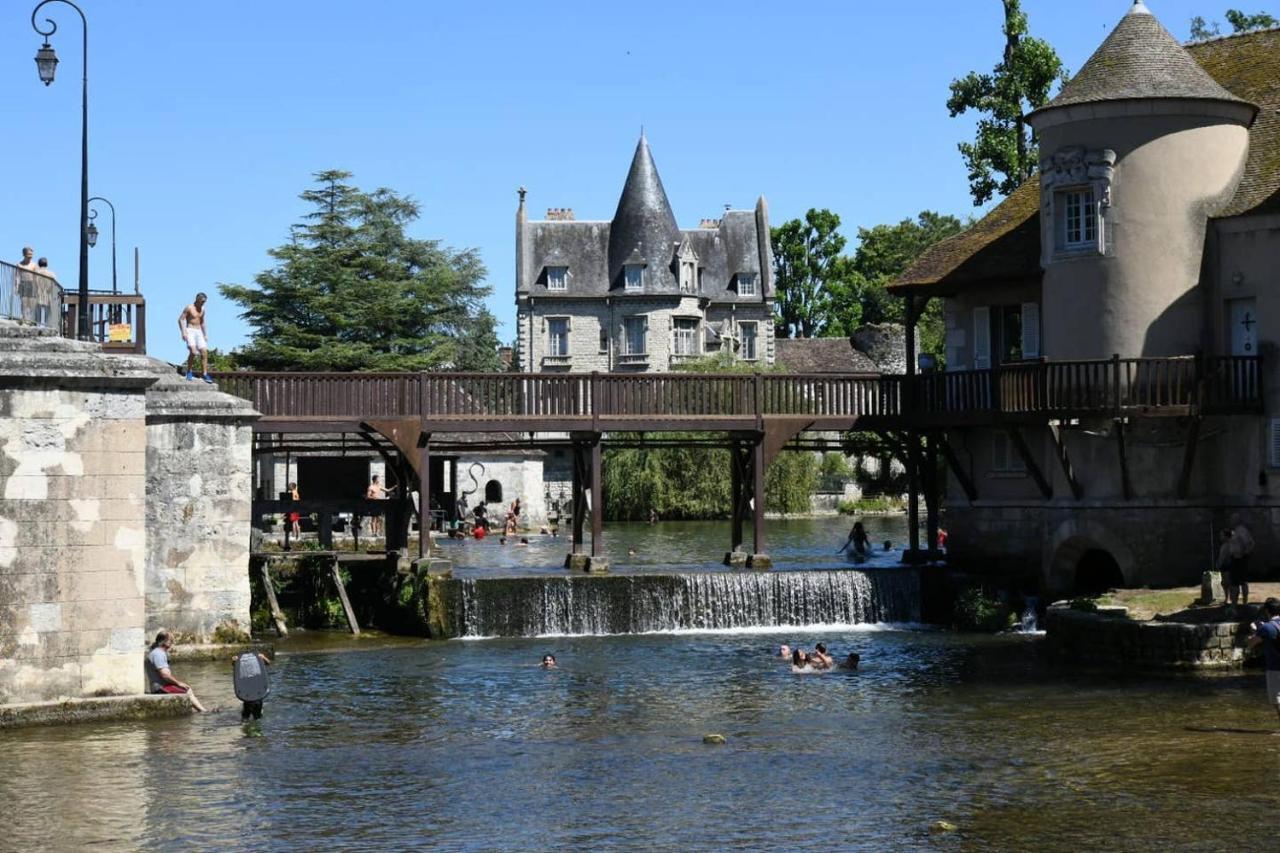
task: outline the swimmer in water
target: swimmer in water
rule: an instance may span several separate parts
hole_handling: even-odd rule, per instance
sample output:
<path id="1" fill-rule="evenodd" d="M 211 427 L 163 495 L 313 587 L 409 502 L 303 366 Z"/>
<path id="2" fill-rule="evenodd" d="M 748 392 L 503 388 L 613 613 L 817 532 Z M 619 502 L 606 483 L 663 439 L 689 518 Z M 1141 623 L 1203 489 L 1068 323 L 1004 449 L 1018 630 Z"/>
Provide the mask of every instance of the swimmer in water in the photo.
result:
<path id="1" fill-rule="evenodd" d="M 792 652 L 791 667 L 792 673 L 803 673 L 812 672 L 812 668 L 808 657 L 803 650 L 797 648 Z"/>
<path id="2" fill-rule="evenodd" d="M 864 557 L 867 556 L 871 548 L 868 535 L 866 533 L 862 522 L 857 522 L 853 525 L 848 538 L 838 551 L 837 553 L 843 553 L 852 546 L 853 554 Z"/>
<path id="3" fill-rule="evenodd" d="M 633 547 L 629 547 L 628 550 L 628 556 L 636 556 L 637 553 L 635 548 Z"/>
<path id="4" fill-rule="evenodd" d="M 557 668 L 556 658 L 553 654 L 547 653 L 541 659 L 540 668 L 547 669 Z"/>
<path id="5" fill-rule="evenodd" d="M 529 539 L 526 537 L 522 537 L 518 543 L 518 547 L 527 547 L 529 544 Z"/>
<path id="6" fill-rule="evenodd" d="M 892 542 L 889 540 L 885 540 L 883 544 L 883 551 L 887 552 L 892 550 Z"/>
<path id="7" fill-rule="evenodd" d="M 847 655 L 845 660 L 840 664 L 840 668 L 848 670 L 857 670 L 860 662 L 860 655 L 852 652 Z"/>
<path id="8" fill-rule="evenodd" d="M 816 669 L 828 669 L 833 665 L 834 661 L 832 657 L 827 652 L 825 645 L 822 642 L 815 645 L 815 652 L 810 658 L 811 665 Z"/>
<path id="9" fill-rule="evenodd" d="M 790 659 L 792 655 L 791 649 L 789 645 L 784 643 L 780 645 L 779 653 L 779 657 L 785 660 Z"/>

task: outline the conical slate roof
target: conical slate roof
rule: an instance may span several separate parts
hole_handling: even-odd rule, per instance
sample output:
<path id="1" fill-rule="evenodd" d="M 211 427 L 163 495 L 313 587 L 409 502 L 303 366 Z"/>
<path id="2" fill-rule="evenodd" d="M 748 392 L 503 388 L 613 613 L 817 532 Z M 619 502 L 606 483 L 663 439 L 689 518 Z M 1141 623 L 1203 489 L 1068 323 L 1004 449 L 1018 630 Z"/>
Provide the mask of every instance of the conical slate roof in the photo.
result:
<path id="1" fill-rule="evenodd" d="M 619 279 L 623 264 L 633 263 L 642 258 L 646 264 L 646 290 L 664 289 L 675 284 L 670 268 L 676 245 L 680 240 L 680 232 L 657 170 L 646 138 L 641 135 L 610 229 L 609 246 L 609 275 L 612 288 L 622 286 Z"/>
<path id="2" fill-rule="evenodd" d="M 1214 100 L 1248 104 L 1218 84 L 1162 25 L 1140 0 L 1136 0 L 1129 11 L 1083 67 L 1048 104 L 1031 114 L 1036 115 L 1059 107 L 1116 100 L 1167 98 Z"/>

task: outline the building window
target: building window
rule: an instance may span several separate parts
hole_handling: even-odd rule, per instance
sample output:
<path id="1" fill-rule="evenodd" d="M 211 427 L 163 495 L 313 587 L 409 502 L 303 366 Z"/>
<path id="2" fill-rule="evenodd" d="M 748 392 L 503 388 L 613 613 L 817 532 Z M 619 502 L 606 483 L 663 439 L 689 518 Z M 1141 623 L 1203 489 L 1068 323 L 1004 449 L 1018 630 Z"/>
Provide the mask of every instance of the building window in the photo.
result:
<path id="1" fill-rule="evenodd" d="M 503 503 L 503 492 L 501 483 L 496 480 L 489 480 L 485 486 L 485 503 Z"/>
<path id="2" fill-rule="evenodd" d="M 1025 463 L 1022 458 L 1009 435 L 1003 431 L 997 431 L 993 433 L 992 458 L 992 471 L 997 473 L 1016 474 L 1025 473 L 1026 469 Z"/>
<path id="3" fill-rule="evenodd" d="M 757 360 L 757 342 L 758 324 L 755 322 L 744 322 L 739 324 L 741 339 L 740 357 L 744 360 Z"/>
<path id="4" fill-rule="evenodd" d="M 682 292 L 689 293 L 695 292 L 697 283 L 696 266 L 693 262 L 685 261 L 680 262 L 680 287 Z"/>
<path id="5" fill-rule="evenodd" d="M 630 292 L 639 292 L 643 290 L 644 286 L 644 273 L 645 267 L 641 264 L 629 264 L 624 266 L 624 279 L 625 291 Z"/>
<path id="6" fill-rule="evenodd" d="M 697 292 L 700 293 L 704 292 L 704 268 L 698 268 L 696 277 L 697 283 Z"/>
<path id="7" fill-rule="evenodd" d="M 552 357 L 569 357 L 569 340 L 570 322 L 568 317 L 554 317 L 547 320 L 548 340 L 548 355 Z"/>
<path id="8" fill-rule="evenodd" d="M 694 318 L 675 318 L 673 328 L 673 353 L 677 356 L 694 356 L 698 354 L 697 343 L 698 320 Z"/>
<path id="9" fill-rule="evenodd" d="M 547 268 L 547 289 L 551 291 L 567 291 L 568 267 L 562 266 L 553 266 Z"/>
<path id="10" fill-rule="evenodd" d="M 757 295 L 757 275 L 754 273 L 739 273 L 737 277 L 738 285 L 738 292 L 739 296 L 753 296 Z"/>
<path id="11" fill-rule="evenodd" d="M 607 354 L 609 350 L 609 337 L 607 329 L 601 329 L 599 333 L 599 353 L 603 354 Z"/>
<path id="12" fill-rule="evenodd" d="M 1098 209 L 1093 188 L 1066 190 L 1058 194 L 1056 209 L 1059 211 L 1058 220 L 1058 246 L 1061 251 L 1078 251 L 1097 247 L 1098 239 Z"/>
<path id="13" fill-rule="evenodd" d="M 626 318 L 624 322 L 624 355 L 643 355 L 647 352 L 646 345 L 647 318 L 642 316 Z"/>

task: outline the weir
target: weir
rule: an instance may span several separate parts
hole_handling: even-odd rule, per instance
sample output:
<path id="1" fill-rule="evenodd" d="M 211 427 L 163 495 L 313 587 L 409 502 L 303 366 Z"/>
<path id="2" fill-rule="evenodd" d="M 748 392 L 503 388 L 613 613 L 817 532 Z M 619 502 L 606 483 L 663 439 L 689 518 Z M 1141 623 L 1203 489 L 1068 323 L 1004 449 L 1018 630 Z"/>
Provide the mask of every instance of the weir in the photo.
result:
<path id="1" fill-rule="evenodd" d="M 602 635 L 687 630 L 726 630 L 759 627 L 791 627 L 919 621 L 920 615 L 920 575 L 917 569 L 898 568 L 882 570 L 785 571 L 766 573 L 691 573 L 619 576 L 583 576 L 445 580 L 439 589 L 446 616 L 449 637 L 530 637 L 542 635 Z"/>

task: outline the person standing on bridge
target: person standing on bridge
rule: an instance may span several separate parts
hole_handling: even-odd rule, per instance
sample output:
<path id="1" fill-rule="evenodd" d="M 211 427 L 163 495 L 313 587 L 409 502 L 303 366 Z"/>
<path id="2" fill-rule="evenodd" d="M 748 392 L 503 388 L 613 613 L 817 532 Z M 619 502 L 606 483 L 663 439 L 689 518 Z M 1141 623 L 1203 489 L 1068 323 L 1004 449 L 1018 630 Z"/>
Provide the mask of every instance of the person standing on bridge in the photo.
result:
<path id="1" fill-rule="evenodd" d="M 206 383 L 214 383 L 208 369 L 208 348 L 205 304 L 208 296 L 202 292 L 196 294 L 194 302 L 186 306 L 181 312 L 178 323 L 181 335 L 188 349 L 187 369 L 185 379 L 194 380 L 194 361 L 198 353 L 201 359 L 203 379 Z"/>
<path id="2" fill-rule="evenodd" d="M 368 500 L 386 500 L 389 494 L 395 487 L 388 489 L 381 484 L 379 475 L 375 474 L 371 476 L 371 482 L 364 497 Z M 370 518 L 370 531 L 372 535 L 383 535 L 384 529 L 383 519 L 381 515 L 375 515 Z"/>

